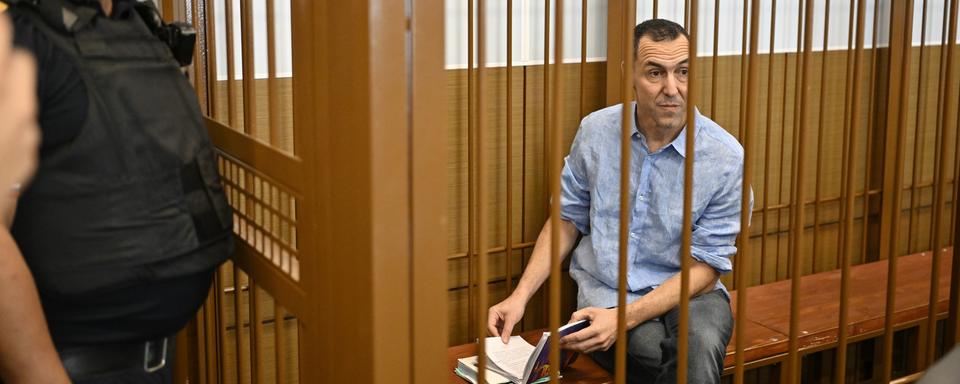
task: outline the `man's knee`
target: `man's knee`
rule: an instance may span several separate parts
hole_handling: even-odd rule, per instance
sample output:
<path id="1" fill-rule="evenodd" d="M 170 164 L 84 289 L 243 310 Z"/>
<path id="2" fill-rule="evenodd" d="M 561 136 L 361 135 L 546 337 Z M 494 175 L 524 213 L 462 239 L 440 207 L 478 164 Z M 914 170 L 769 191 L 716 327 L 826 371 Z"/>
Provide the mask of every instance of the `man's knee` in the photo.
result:
<path id="1" fill-rule="evenodd" d="M 649 321 L 635 328 L 628 333 L 628 355 L 639 363 L 648 366 L 660 366 L 662 355 L 661 342 L 668 336 L 661 322 L 655 321 Z"/>
<path id="2" fill-rule="evenodd" d="M 715 357 L 724 357 L 729 338 L 725 330 L 713 328 L 705 328 L 703 329 L 691 329 L 689 333 L 689 349 L 691 354 L 695 354 L 701 356 L 705 359 Z"/>

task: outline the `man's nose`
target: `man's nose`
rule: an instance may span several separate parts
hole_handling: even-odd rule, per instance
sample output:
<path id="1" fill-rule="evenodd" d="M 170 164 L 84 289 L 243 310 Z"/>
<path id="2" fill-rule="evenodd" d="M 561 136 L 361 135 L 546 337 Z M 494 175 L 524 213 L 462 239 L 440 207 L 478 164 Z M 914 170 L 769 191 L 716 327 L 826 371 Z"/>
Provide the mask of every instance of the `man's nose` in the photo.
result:
<path id="1" fill-rule="evenodd" d="M 663 92 L 666 96 L 670 96 L 670 97 L 678 95 L 679 91 L 678 82 L 676 76 L 671 73 L 665 77 L 663 87 Z"/>

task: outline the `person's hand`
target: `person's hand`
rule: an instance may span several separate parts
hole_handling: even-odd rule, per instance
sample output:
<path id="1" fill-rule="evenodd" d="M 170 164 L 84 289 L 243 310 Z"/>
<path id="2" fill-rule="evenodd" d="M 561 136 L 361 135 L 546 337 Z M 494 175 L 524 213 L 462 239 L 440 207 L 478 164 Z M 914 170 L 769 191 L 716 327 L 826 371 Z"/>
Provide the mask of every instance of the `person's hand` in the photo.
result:
<path id="1" fill-rule="evenodd" d="M 0 14 L 0 165 L 0 193 L 9 193 L 15 186 L 26 182 L 36 167 L 39 138 L 36 113 L 36 68 L 32 57 L 26 52 L 12 47 L 12 26 L 6 14 Z"/>
<path id="2" fill-rule="evenodd" d="M 585 319 L 589 320 L 591 324 L 586 328 L 561 338 L 560 343 L 561 348 L 569 349 L 575 351 L 583 353 L 591 353 L 597 351 L 606 351 L 614 342 L 616 338 L 617 326 L 617 308 L 609 309 L 594 307 L 588 307 L 573 313 L 570 323 Z"/>
<path id="3" fill-rule="evenodd" d="M 488 315 L 488 334 L 491 336 L 500 336 L 504 344 L 508 343 L 514 326 L 518 323 L 523 316 L 526 303 L 522 300 L 512 296 L 489 308 Z"/>

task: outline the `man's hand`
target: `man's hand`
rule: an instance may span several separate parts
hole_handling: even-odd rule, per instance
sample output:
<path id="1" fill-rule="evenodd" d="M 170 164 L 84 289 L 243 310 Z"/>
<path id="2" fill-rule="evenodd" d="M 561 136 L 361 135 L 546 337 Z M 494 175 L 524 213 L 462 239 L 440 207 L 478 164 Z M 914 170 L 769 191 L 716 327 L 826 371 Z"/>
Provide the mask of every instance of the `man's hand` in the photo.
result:
<path id="1" fill-rule="evenodd" d="M 561 338 L 560 343 L 561 348 L 569 349 L 583 353 L 591 353 L 597 351 L 606 351 L 614 342 L 616 338 L 617 326 L 617 308 L 609 309 L 594 307 L 588 307 L 573 313 L 570 323 L 585 319 L 590 321 L 591 325 L 584 329 Z"/>
<path id="2" fill-rule="evenodd" d="M 500 336 L 504 344 L 508 343 L 514 326 L 518 323 L 523 316 L 526 303 L 521 299 L 512 296 L 489 308 L 488 315 L 488 334 L 491 336 Z"/>

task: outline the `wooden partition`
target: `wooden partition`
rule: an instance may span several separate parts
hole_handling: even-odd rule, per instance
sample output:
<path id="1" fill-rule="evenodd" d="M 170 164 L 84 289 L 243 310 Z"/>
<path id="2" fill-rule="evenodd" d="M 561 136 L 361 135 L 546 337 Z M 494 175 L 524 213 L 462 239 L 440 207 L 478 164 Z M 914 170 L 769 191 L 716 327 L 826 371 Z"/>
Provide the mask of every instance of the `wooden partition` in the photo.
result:
<path id="1" fill-rule="evenodd" d="M 438 382 L 445 374 L 441 357 L 447 342 L 444 334 L 434 332 L 447 322 L 443 297 L 444 205 L 445 196 L 443 107 L 442 41 L 430 38 L 443 30 L 441 2 L 436 0 L 327 2 L 292 0 L 185 0 L 169 5 L 198 27 L 198 47 L 189 75 L 194 82 L 217 153 L 225 190 L 233 207 L 237 252 L 220 270 L 204 307 L 180 336 L 176 382 L 215 383 L 308 383 L 333 382 L 407 383 Z"/>

